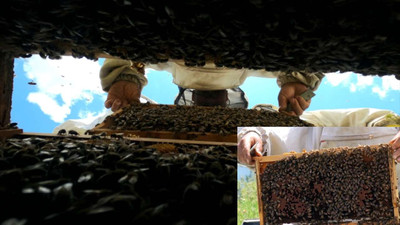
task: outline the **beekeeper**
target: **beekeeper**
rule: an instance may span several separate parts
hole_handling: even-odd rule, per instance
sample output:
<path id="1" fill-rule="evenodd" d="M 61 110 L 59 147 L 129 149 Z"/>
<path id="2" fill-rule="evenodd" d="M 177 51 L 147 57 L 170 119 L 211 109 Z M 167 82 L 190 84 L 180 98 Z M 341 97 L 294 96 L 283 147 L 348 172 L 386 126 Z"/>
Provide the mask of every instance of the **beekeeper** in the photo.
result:
<path id="1" fill-rule="evenodd" d="M 238 162 L 251 168 L 254 168 L 254 159 L 251 155 L 250 150 L 254 145 L 255 156 L 261 156 L 280 155 L 286 152 L 300 152 L 303 150 L 309 151 L 318 149 L 344 146 L 355 147 L 359 145 L 373 145 L 385 143 L 390 143 L 394 149 L 393 157 L 400 160 L 400 127 L 244 127 L 238 129 L 238 153 L 237 151 Z"/>
<path id="2" fill-rule="evenodd" d="M 278 84 L 282 87 L 278 96 L 280 108 L 272 105 L 264 104 L 255 105 L 253 109 L 273 111 L 285 111 L 289 98 L 295 110 L 291 115 L 297 115 L 301 114 L 300 119 L 318 126 L 333 127 L 361 127 L 384 126 L 399 124 L 394 118 L 399 117 L 394 112 L 382 109 L 366 108 L 357 108 L 330 110 L 304 111 L 311 103 L 296 95 L 308 89 L 315 90 L 319 85 L 323 77 L 321 73 L 307 74 L 296 72 L 286 74 L 252 70 L 238 70 L 214 67 L 208 64 L 204 67 L 186 67 L 181 63 L 172 61 L 155 65 L 145 65 L 149 68 L 160 70 L 166 70 L 172 73 L 174 77 L 174 83 L 178 85 L 179 91 L 174 104 L 183 105 L 224 105 L 230 107 L 248 108 L 247 98 L 241 89 L 235 86 L 243 83 L 247 76 L 277 77 Z M 113 110 L 92 120 L 84 119 L 70 119 L 54 129 L 53 134 L 62 129 L 68 130 L 73 129 L 82 134 L 87 130 L 94 128 L 96 124 L 101 123 L 108 115 L 129 103 L 140 101 L 158 104 L 142 95 L 141 89 L 148 83 L 144 73 L 144 65 L 125 60 L 115 59 L 106 59 L 100 71 L 102 88 L 109 93 L 104 105 Z M 193 89 L 188 87 L 198 88 L 202 85 L 212 91 Z M 222 90 L 213 90 L 219 88 L 229 88 Z M 217 80 L 222 81 L 219 85 Z"/>
<path id="3" fill-rule="evenodd" d="M 249 76 L 277 78 L 277 82 L 281 89 L 278 96 L 280 111 L 286 111 L 289 102 L 292 109 L 288 114 L 300 116 L 309 107 L 311 100 L 307 101 L 299 95 L 310 89 L 314 91 L 318 88 L 324 75 L 320 73 L 290 72 L 270 72 L 263 70 L 239 69 L 232 69 L 224 67 L 216 67 L 214 63 L 208 63 L 201 67 L 187 67 L 182 60 L 171 60 L 165 63 L 151 64 L 146 65 L 128 60 L 116 59 L 106 59 L 101 69 L 100 74 L 101 84 L 104 91 L 108 92 L 108 96 L 105 102 L 105 107 L 110 108 L 115 111 L 133 102 L 138 102 L 142 88 L 148 83 L 144 73 L 145 67 L 170 72 L 173 76 L 173 81 L 179 88 L 179 93 L 175 100 L 175 104 L 195 105 L 201 105 L 212 106 L 217 105 L 247 108 L 247 98 L 243 92 L 239 87 Z"/>

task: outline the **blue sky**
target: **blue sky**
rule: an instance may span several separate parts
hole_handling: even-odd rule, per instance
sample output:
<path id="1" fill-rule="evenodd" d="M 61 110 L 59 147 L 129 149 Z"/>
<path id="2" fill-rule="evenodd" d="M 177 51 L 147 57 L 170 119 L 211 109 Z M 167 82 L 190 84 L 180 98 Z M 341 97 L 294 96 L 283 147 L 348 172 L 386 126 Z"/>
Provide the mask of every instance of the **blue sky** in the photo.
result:
<path id="1" fill-rule="evenodd" d="M 106 95 L 101 89 L 98 74 L 104 59 L 96 61 L 84 59 L 77 59 L 65 56 L 60 60 L 45 60 L 36 55 L 29 58 L 15 58 L 14 67 L 15 74 L 11 120 L 18 123 L 18 127 L 27 132 L 51 133 L 56 126 L 69 119 L 90 118 L 106 113 L 103 105 Z M 376 76 L 364 76 L 348 72 L 343 74 L 335 73 L 328 74 L 317 91 L 309 110 L 359 108 L 374 108 L 390 110 L 400 115 L 400 81 L 391 76 L 380 77 Z M 172 83 L 172 75 L 168 72 L 149 70 L 145 72 L 150 83 L 143 89 L 142 94 L 161 104 L 172 104 L 178 91 L 177 86 Z M 277 97 L 279 90 L 275 79 L 254 77 L 249 77 L 241 87 L 246 93 L 249 99 L 249 107 L 262 103 L 278 105 Z M 28 85 L 32 80 L 37 85 Z"/>

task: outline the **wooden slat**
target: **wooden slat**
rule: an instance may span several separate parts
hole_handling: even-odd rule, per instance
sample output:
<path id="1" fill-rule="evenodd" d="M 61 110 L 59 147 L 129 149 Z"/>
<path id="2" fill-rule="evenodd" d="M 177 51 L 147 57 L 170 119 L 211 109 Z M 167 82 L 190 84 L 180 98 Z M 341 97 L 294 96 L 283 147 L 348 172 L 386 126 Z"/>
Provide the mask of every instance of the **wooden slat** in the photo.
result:
<path id="1" fill-rule="evenodd" d="M 211 133 L 189 132 L 182 132 L 160 131 L 142 131 L 120 130 L 106 129 L 92 129 L 91 132 L 95 134 L 106 133 L 109 135 L 116 133 L 122 133 L 126 136 L 133 136 L 153 138 L 166 139 L 170 139 L 193 140 L 199 141 L 222 142 L 226 142 L 230 143 L 237 144 L 237 135 L 222 135 Z"/>
<path id="2" fill-rule="evenodd" d="M 19 135 L 19 136 L 30 137 L 41 137 L 48 138 L 46 137 L 53 138 L 64 138 L 66 137 L 71 138 L 86 139 L 90 139 L 91 137 L 91 135 L 78 135 L 74 136 L 70 135 L 59 135 L 52 133 L 47 133 L 29 132 L 24 132 Z"/>
<path id="3" fill-rule="evenodd" d="M 396 222 L 399 222 L 399 214 L 398 201 L 399 197 L 397 183 L 397 177 L 395 165 L 395 161 L 393 157 L 393 149 L 390 150 L 392 151 L 388 151 L 388 157 L 389 169 L 391 186 L 392 196 L 392 200 L 394 213 L 394 217 Z"/>
<path id="4" fill-rule="evenodd" d="M 11 55 L 0 51 L 0 129 L 5 129 L 10 122 L 11 114 L 12 96 L 14 71 L 13 73 L 14 61 L 14 57 Z"/>
<path id="5" fill-rule="evenodd" d="M 254 157 L 254 159 L 262 163 L 274 163 L 278 161 L 288 157 L 293 156 L 299 157 L 305 153 L 290 152 L 292 153 L 285 153 L 281 155 L 261 156 L 263 157 Z"/>
<path id="6" fill-rule="evenodd" d="M 258 203 L 259 215 L 260 221 L 260 225 L 264 225 L 266 223 L 264 222 L 263 205 L 264 205 L 262 199 L 261 187 L 260 172 L 260 164 L 261 164 L 260 160 L 256 160 L 255 162 L 256 168 L 256 177 L 257 187 Z M 262 158 L 260 157 L 255 157 L 258 158 Z"/>
<path id="7" fill-rule="evenodd" d="M 0 138 L 9 138 L 14 136 L 15 135 L 23 133 L 23 130 L 21 129 L 3 129 L 5 130 L 0 130 Z"/>
<path id="8" fill-rule="evenodd" d="M 150 138 L 144 137 L 124 137 L 124 139 L 128 140 L 146 142 L 160 142 L 167 143 L 188 144 L 210 145 L 232 146 L 237 146 L 237 143 L 227 142 L 223 142 L 203 141 L 193 140 L 171 139 Z M 92 135 L 79 135 L 75 136 L 63 135 L 58 135 L 50 133 L 35 133 L 25 132 L 21 134 L 18 136 L 33 137 L 31 136 L 42 137 L 64 138 L 66 137 L 70 138 L 91 139 Z M 102 138 L 102 140 L 106 140 L 111 138 L 109 137 L 105 137 L 107 138 Z"/>
<path id="9" fill-rule="evenodd" d="M 173 139 L 168 139 L 150 138 L 143 138 L 137 137 L 139 138 L 128 138 L 131 140 L 140 141 L 144 141 L 163 142 L 173 143 L 188 144 L 195 144 L 212 145 L 231 146 L 237 146 L 237 143 L 227 142 L 223 142 L 207 141 L 191 140 Z"/>

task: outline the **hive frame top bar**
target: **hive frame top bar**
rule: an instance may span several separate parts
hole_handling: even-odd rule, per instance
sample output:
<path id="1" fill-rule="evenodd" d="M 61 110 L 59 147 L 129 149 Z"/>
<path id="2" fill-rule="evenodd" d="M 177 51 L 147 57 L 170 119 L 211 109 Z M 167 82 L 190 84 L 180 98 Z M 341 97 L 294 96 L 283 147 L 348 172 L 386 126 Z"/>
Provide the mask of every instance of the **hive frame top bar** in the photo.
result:
<path id="1" fill-rule="evenodd" d="M 130 105 L 120 109 L 115 112 L 110 116 L 106 118 L 103 122 L 94 128 L 90 130 L 91 133 L 98 134 L 104 132 L 108 134 L 118 133 L 122 133 L 125 135 L 138 136 L 139 138 L 144 137 L 172 140 L 180 142 L 182 141 L 186 142 L 203 143 L 209 143 L 225 145 L 232 146 L 236 146 L 237 138 L 236 134 L 228 135 L 223 135 L 211 133 L 191 132 L 180 132 L 158 131 L 157 130 L 151 131 L 125 130 L 114 130 L 109 128 L 113 122 L 114 118 L 118 116 L 124 112 L 124 110 L 134 105 Z M 162 107 L 167 107 L 172 109 L 178 107 L 175 105 L 169 105 L 147 104 L 141 104 L 137 107 L 157 108 Z M 203 107 L 202 108 L 211 109 L 214 107 Z M 181 107 L 192 107 L 190 106 L 178 106 Z"/>
<path id="2" fill-rule="evenodd" d="M 154 142 L 168 143 L 185 144 L 192 144 L 207 145 L 211 145 L 232 146 L 237 146 L 237 143 L 225 142 L 203 141 L 195 140 L 191 140 L 169 139 L 157 138 L 135 137 L 124 137 L 124 139 L 132 141 Z M 44 133 L 39 133 L 26 132 L 22 133 L 16 135 L 24 137 L 33 137 L 31 136 L 39 137 L 68 138 L 73 138 L 86 140 L 90 140 L 92 136 L 90 135 L 67 136 L 62 136 L 54 134 Z"/>
<path id="3" fill-rule="evenodd" d="M 203 141 L 228 142 L 233 144 L 237 144 L 237 127 L 244 123 L 248 125 L 255 123 L 266 125 L 280 124 L 280 126 L 310 126 L 312 125 L 296 117 L 292 117 L 281 113 L 275 113 L 251 109 L 202 106 L 182 106 L 159 104 L 150 104 L 142 103 L 138 104 L 129 105 L 115 112 L 94 128 L 88 131 L 94 134 L 105 133 L 109 134 L 116 133 L 122 133 L 125 135 L 134 135 L 142 137 L 154 137 L 170 139 L 183 139 Z"/>

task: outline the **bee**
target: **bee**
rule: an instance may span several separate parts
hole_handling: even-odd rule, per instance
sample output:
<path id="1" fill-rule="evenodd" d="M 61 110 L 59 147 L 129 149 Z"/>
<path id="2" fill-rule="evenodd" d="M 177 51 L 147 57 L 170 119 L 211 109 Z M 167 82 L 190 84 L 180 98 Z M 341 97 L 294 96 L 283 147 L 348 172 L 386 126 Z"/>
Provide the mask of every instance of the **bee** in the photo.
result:
<path id="1" fill-rule="evenodd" d="M 69 135 L 74 136 L 79 135 L 79 133 L 77 131 L 73 130 L 69 130 L 68 133 Z"/>
<path id="2" fill-rule="evenodd" d="M 64 129 L 62 129 L 58 131 L 57 135 L 65 135 L 66 134 L 66 130 Z"/>
<path id="3" fill-rule="evenodd" d="M 124 134 L 122 133 L 114 133 L 109 136 L 112 138 L 119 139 L 123 139 Z"/>
<path id="4" fill-rule="evenodd" d="M 107 133 L 105 132 L 103 132 L 99 134 L 99 136 L 105 138 L 107 135 Z"/>
<path id="5" fill-rule="evenodd" d="M 11 123 L 7 126 L 12 129 L 16 129 L 17 127 L 17 123 L 15 122 Z"/>
<path id="6" fill-rule="evenodd" d="M 95 140 L 96 139 L 101 139 L 101 136 L 97 135 L 93 135 L 92 134 L 91 139 Z"/>

